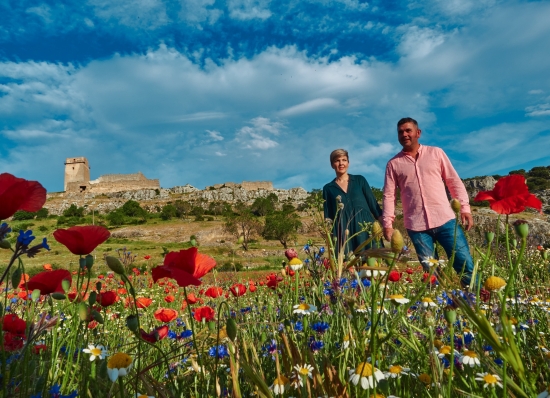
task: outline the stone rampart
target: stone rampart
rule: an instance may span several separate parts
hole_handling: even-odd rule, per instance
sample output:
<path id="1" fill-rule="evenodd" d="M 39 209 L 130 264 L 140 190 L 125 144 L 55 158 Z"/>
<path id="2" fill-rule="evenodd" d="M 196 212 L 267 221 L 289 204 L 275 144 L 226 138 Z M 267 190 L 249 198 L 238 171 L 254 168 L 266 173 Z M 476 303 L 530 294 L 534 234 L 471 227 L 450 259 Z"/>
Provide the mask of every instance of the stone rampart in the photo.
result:
<path id="1" fill-rule="evenodd" d="M 244 181 L 241 183 L 241 187 L 246 190 L 250 191 L 255 190 L 272 190 L 274 189 L 273 185 L 271 181 Z"/>

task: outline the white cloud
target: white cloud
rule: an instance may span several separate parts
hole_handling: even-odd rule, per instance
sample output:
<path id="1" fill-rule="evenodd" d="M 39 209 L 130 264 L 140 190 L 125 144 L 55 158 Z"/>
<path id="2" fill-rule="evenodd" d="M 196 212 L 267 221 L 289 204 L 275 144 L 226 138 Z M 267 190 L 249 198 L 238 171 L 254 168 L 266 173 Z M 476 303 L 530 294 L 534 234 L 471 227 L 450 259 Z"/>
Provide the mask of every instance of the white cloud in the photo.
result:
<path id="1" fill-rule="evenodd" d="M 190 24 L 200 28 L 202 23 L 206 23 L 210 25 L 215 23 L 223 13 L 223 11 L 213 7 L 215 4 L 215 0 L 181 0 L 181 9 L 178 17 Z"/>
<path id="2" fill-rule="evenodd" d="M 278 142 L 264 135 L 266 132 L 274 135 L 278 135 L 283 126 L 280 122 L 271 122 L 268 118 L 258 117 L 250 121 L 251 126 L 244 126 L 236 133 L 236 140 L 242 144 L 246 149 L 256 149 L 265 150 L 279 146 Z"/>
<path id="3" fill-rule="evenodd" d="M 302 103 L 285 109 L 279 113 L 283 116 L 293 116 L 305 113 L 314 112 L 326 108 L 334 107 L 338 105 L 337 101 L 331 98 L 320 98 L 308 101 Z"/>
<path id="4" fill-rule="evenodd" d="M 269 8 L 270 0 L 229 0 L 227 4 L 231 18 L 242 20 L 260 19 L 263 20 L 270 18 L 272 14 Z"/>
<path id="5" fill-rule="evenodd" d="M 41 4 L 40 6 L 30 7 L 26 9 L 26 13 L 31 14 L 37 15 L 38 17 L 42 18 L 45 23 L 49 23 L 52 21 L 51 18 L 51 10 L 49 6 L 45 4 Z"/>
<path id="6" fill-rule="evenodd" d="M 539 104 L 534 106 L 530 106 L 525 109 L 527 113 L 525 114 L 528 116 L 536 117 L 537 116 L 546 116 L 550 115 L 550 103 L 542 103 L 544 104 Z"/>
<path id="7" fill-rule="evenodd" d="M 206 130 L 207 133 L 211 141 L 223 141 L 224 139 L 224 138 L 220 133 L 220 132 L 213 130 Z"/>
<path id="8" fill-rule="evenodd" d="M 399 53 L 403 56 L 410 59 L 420 59 L 425 57 L 434 51 L 439 46 L 445 42 L 445 36 L 442 32 L 427 28 L 421 28 L 417 26 L 410 26 L 403 36 L 400 43 L 397 48 Z"/>
<path id="9" fill-rule="evenodd" d="M 88 4 L 94 8 L 96 16 L 106 21 L 112 21 L 122 25 L 135 28 L 154 29 L 158 28 L 167 24 L 170 20 L 167 15 L 165 3 L 161 0 L 119 0 L 115 1 L 107 0 L 88 0 Z"/>

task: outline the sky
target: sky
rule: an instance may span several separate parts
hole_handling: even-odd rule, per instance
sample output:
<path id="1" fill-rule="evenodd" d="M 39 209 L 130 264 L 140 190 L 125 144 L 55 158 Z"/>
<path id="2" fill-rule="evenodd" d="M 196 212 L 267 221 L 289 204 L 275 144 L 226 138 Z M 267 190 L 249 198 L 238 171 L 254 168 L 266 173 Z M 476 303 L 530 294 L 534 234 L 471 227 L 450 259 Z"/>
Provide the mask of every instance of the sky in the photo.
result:
<path id="1" fill-rule="evenodd" d="M 511 170 L 550 164 L 550 2 L 502 0 L 226 0 L 92 0 L 58 1 L 0 0 L 0 171 L 40 182 L 50 191 L 63 191 L 64 160 L 68 157 L 87 156 L 93 180 L 103 174 L 143 172 L 148 178 L 158 178 L 163 188 L 189 184 L 201 188 L 217 183 L 268 180 L 278 188 L 320 188 L 335 177 L 328 156 L 336 147 L 349 150 L 351 174 L 363 174 L 372 186 L 382 188 L 385 163 L 400 150 L 395 125 L 401 117 L 414 117 L 422 130 L 421 143 L 443 148 L 462 178 L 491 174 L 506 174 Z"/>

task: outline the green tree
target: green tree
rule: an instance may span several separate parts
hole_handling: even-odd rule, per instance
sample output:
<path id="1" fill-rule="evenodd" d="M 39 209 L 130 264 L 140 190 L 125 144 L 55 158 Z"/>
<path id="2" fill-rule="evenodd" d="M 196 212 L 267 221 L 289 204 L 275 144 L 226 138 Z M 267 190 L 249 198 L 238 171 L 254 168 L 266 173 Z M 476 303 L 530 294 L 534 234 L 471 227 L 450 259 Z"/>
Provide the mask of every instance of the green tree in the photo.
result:
<path id="1" fill-rule="evenodd" d="M 175 206 L 171 204 L 166 204 L 168 205 L 163 206 L 160 216 L 162 220 L 168 220 L 177 216 L 177 210 Z"/>
<path id="2" fill-rule="evenodd" d="M 174 204 L 174 205 L 176 209 L 176 216 L 183 219 L 187 217 L 187 216 L 190 212 L 192 208 L 192 206 L 190 202 L 181 200 L 176 200 Z"/>
<path id="3" fill-rule="evenodd" d="M 136 201 L 132 200 L 128 200 L 120 209 L 123 214 L 128 217 L 136 217 L 145 220 L 147 217 L 147 211 L 140 206 L 140 204 Z"/>
<path id="4" fill-rule="evenodd" d="M 236 207 L 234 213 L 228 214 L 225 221 L 224 228 L 226 232 L 231 234 L 238 239 L 242 239 L 242 246 L 244 250 L 248 250 L 249 243 L 252 238 L 261 232 L 263 226 L 261 222 L 245 204 L 239 203 Z"/>
<path id="5" fill-rule="evenodd" d="M 276 211 L 266 216 L 264 229 L 263 230 L 262 235 L 265 239 L 272 240 L 278 240 L 286 250 L 289 241 L 296 239 L 298 229 L 300 228 L 302 224 L 298 215 L 294 212 Z"/>
<path id="6" fill-rule="evenodd" d="M 19 211 L 18 211 L 14 214 L 12 219 L 15 221 L 26 220 L 30 220 L 35 218 L 36 214 L 35 212 L 29 212 L 21 210 Z"/>
<path id="7" fill-rule="evenodd" d="M 106 215 L 106 218 L 111 226 L 120 226 L 125 224 L 126 220 L 126 218 L 123 212 L 119 209 L 116 210 L 111 212 Z"/>
<path id="8" fill-rule="evenodd" d="M 322 190 L 320 189 L 313 189 L 309 194 L 305 201 L 298 206 L 298 211 L 303 211 L 309 209 L 322 209 L 323 203 Z"/>
<path id="9" fill-rule="evenodd" d="M 63 216 L 66 217 L 83 217 L 84 213 L 84 207 L 77 207 L 74 203 L 70 205 L 70 207 L 63 211 Z"/>
<path id="10" fill-rule="evenodd" d="M 49 210 L 48 209 L 43 207 L 44 208 L 42 208 L 36 212 L 36 218 L 39 219 L 43 219 L 48 218 L 49 214 Z"/>
<path id="11" fill-rule="evenodd" d="M 278 201 L 277 197 L 273 192 L 264 198 L 256 198 L 251 207 L 251 211 L 257 216 L 265 216 L 275 211 L 275 206 Z"/>

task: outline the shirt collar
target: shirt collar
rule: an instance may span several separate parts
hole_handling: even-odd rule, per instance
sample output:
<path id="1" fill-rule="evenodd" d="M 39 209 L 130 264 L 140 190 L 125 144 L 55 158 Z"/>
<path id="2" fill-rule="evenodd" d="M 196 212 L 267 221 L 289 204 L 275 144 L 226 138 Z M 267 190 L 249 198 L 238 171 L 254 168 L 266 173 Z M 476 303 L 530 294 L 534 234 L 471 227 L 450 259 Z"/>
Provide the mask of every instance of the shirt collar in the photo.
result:
<path id="1" fill-rule="evenodd" d="M 420 143 L 418 150 L 417 154 L 418 153 L 419 154 L 423 152 L 423 147 L 425 147 L 421 144 Z M 411 155 L 407 155 L 409 154 L 403 150 L 402 149 L 400 153 L 404 156 L 409 156 Z"/>

